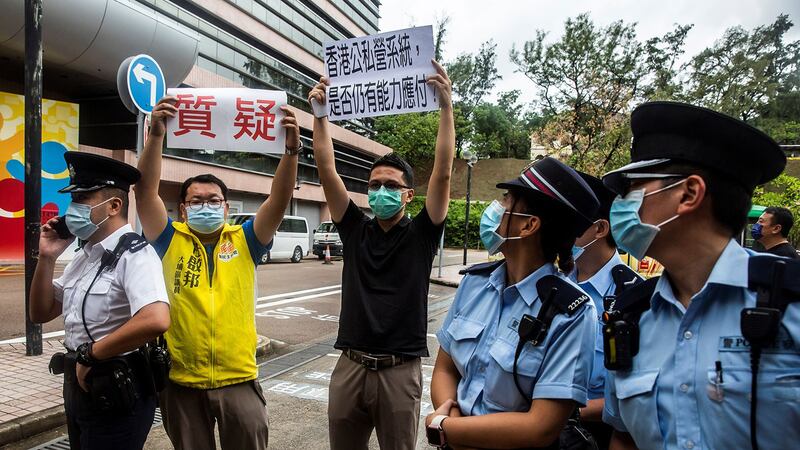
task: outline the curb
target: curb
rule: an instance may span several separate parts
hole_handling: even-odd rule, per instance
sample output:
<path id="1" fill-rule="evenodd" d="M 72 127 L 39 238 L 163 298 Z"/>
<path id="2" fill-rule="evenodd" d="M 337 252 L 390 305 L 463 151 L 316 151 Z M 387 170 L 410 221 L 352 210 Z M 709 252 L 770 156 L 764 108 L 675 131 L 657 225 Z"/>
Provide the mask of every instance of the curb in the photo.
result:
<path id="1" fill-rule="evenodd" d="M 460 283 L 446 280 L 435 277 L 430 277 L 430 283 L 456 288 L 458 288 Z"/>
<path id="2" fill-rule="evenodd" d="M 66 418 L 63 405 L 59 405 L 51 408 L 22 417 L 0 424 L 0 446 L 13 443 L 59 427 L 66 423 Z"/>
<path id="3" fill-rule="evenodd" d="M 257 337 L 256 358 L 266 357 L 273 352 L 273 348 L 272 344 L 271 339 L 265 336 L 259 335 Z"/>

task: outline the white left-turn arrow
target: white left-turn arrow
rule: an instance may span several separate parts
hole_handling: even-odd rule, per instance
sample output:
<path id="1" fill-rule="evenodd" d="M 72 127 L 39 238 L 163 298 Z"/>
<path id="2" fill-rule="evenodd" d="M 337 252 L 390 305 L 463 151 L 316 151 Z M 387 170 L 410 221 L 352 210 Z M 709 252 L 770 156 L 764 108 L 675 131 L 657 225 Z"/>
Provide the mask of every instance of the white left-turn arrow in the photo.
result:
<path id="1" fill-rule="evenodd" d="M 133 67 L 133 72 L 137 82 L 142 83 L 146 80 L 150 85 L 150 106 L 153 107 L 156 103 L 157 79 L 155 75 L 151 73 L 146 70 L 143 64 L 138 63 Z"/>

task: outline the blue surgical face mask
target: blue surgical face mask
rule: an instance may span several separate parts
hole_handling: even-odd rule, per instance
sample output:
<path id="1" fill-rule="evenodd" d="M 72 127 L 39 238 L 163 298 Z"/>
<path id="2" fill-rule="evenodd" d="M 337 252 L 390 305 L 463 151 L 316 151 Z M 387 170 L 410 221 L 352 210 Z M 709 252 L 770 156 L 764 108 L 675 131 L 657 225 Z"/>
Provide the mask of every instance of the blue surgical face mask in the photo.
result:
<path id="1" fill-rule="evenodd" d="M 93 209 L 106 203 L 117 197 L 113 197 L 93 206 L 79 203 L 71 202 L 64 216 L 65 223 L 70 232 L 82 241 L 87 241 L 110 216 L 108 216 L 97 224 L 94 224 L 91 219 L 91 213 Z"/>
<path id="2" fill-rule="evenodd" d="M 646 194 L 644 189 L 635 190 L 628 193 L 624 198 L 618 196 L 612 204 L 610 212 L 611 233 L 620 248 L 639 260 L 643 258 L 662 226 L 678 218 L 677 214 L 657 225 L 643 223 L 638 213 L 645 197 L 670 189 L 686 181 L 685 179 Z"/>
<path id="3" fill-rule="evenodd" d="M 574 261 L 578 261 L 577 260 L 585 251 L 588 247 L 597 241 L 597 239 L 595 239 L 590 242 L 584 246 L 580 247 L 575 245 L 573 245 L 572 250 L 572 256 Z"/>
<path id="4" fill-rule="evenodd" d="M 224 224 L 224 207 L 212 208 L 205 204 L 198 210 L 194 210 L 190 208 L 186 208 L 187 214 L 187 222 L 189 227 L 196 232 L 203 234 L 210 234 L 220 229 Z"/>
<path id="5" fill-rule="evenodd" d="M 756 223 L 752 225 L 751 231 L 751 235 L 753 239 L 757 241 L 761 239 L 763 236 L 763 228 L 762 224 L 758 223 Z"/>
<path id="6" fill-rule="evenodd" d="M 522 239 L 518 236 L 514 237 L 503 237 L 496 232 L 502 221 L 503 216 L 506 214 L 528 217 L 532 217 L 532 214 L 517 213 L 508 212 L 499 201 L 495 200 L 483 211 L 480 223 L 480 239 L 490 255 L 496 254 L 504 242 L 508 240 Z"/>
<path id="7" fill-rule="evenodd" d="M 387 220 L 395 216 L 403 208 L 402 195 L 402 189 L 394 190 L 388 190 L 385 186 L 381 186 L 378 190 L 368 190 L 368 202 L 373 212 L 378 219 Z"/>

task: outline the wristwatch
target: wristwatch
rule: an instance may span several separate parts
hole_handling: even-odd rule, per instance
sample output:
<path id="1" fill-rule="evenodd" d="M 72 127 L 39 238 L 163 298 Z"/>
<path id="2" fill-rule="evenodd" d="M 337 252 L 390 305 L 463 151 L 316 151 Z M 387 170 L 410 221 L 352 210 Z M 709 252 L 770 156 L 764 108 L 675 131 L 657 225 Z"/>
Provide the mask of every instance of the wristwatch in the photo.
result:
<path id="1" fill-rule="evenodd" d="M 285 154 L 288 155 L 297 155 L 302 151 L 304 147 L 302 141 L 300 141 L 298 147 L 293 149 L 287 146 L 285 149 Z"/>
<path id="2" fill-rule="evenodd" d="M 426 430 L 428 442 L 429 444 L 438 448 L 443 448 L 447 445 L 445 433 L 442 426 L 444 420 L 449 417 L 446 415 L 438 415 L 433 418 L 431 423 Z"/>
<path id="3" fill-rule="evenodd" d="M 85 366 L 91 367 L 98 361 L 92 356 L 92 352 L 93 342 L 87 342 L 77 347 L 76 352 L 76 356 L 77 362 Z"/>

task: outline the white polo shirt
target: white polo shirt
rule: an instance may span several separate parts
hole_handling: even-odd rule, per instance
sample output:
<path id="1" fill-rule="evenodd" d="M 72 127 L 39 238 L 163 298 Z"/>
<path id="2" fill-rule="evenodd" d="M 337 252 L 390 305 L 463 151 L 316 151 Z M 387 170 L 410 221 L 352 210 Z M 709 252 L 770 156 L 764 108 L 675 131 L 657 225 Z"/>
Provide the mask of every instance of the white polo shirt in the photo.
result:
<path id="1" fill-rule="evenodd" d="M 97 278 L 87 296 L 86 292 L 96 275 L 103 255 L 106 250 L 113 252 L 120 238 L 126 233 L 134 231 L 127 223 L 100 242 L 93 245 L 86 244 L 66 267 L 62 276 L 53 281 L 55 299 L 62 303 L 65 326 L 65 344 L 69 350 L 73 350 L 90 339 L 85 330 L 82 318 L 82 308 L 85 297 L 86 305 L 84 309 L 86 324 L 93 338 L 97 341 L 110 334 L 124 324 L 143 307 L 156 302 L 169 303 L 160 260 L 152 246 L 148 245 L 134 253 L 126 250 L 113 270 L 105 270 Z"/>

